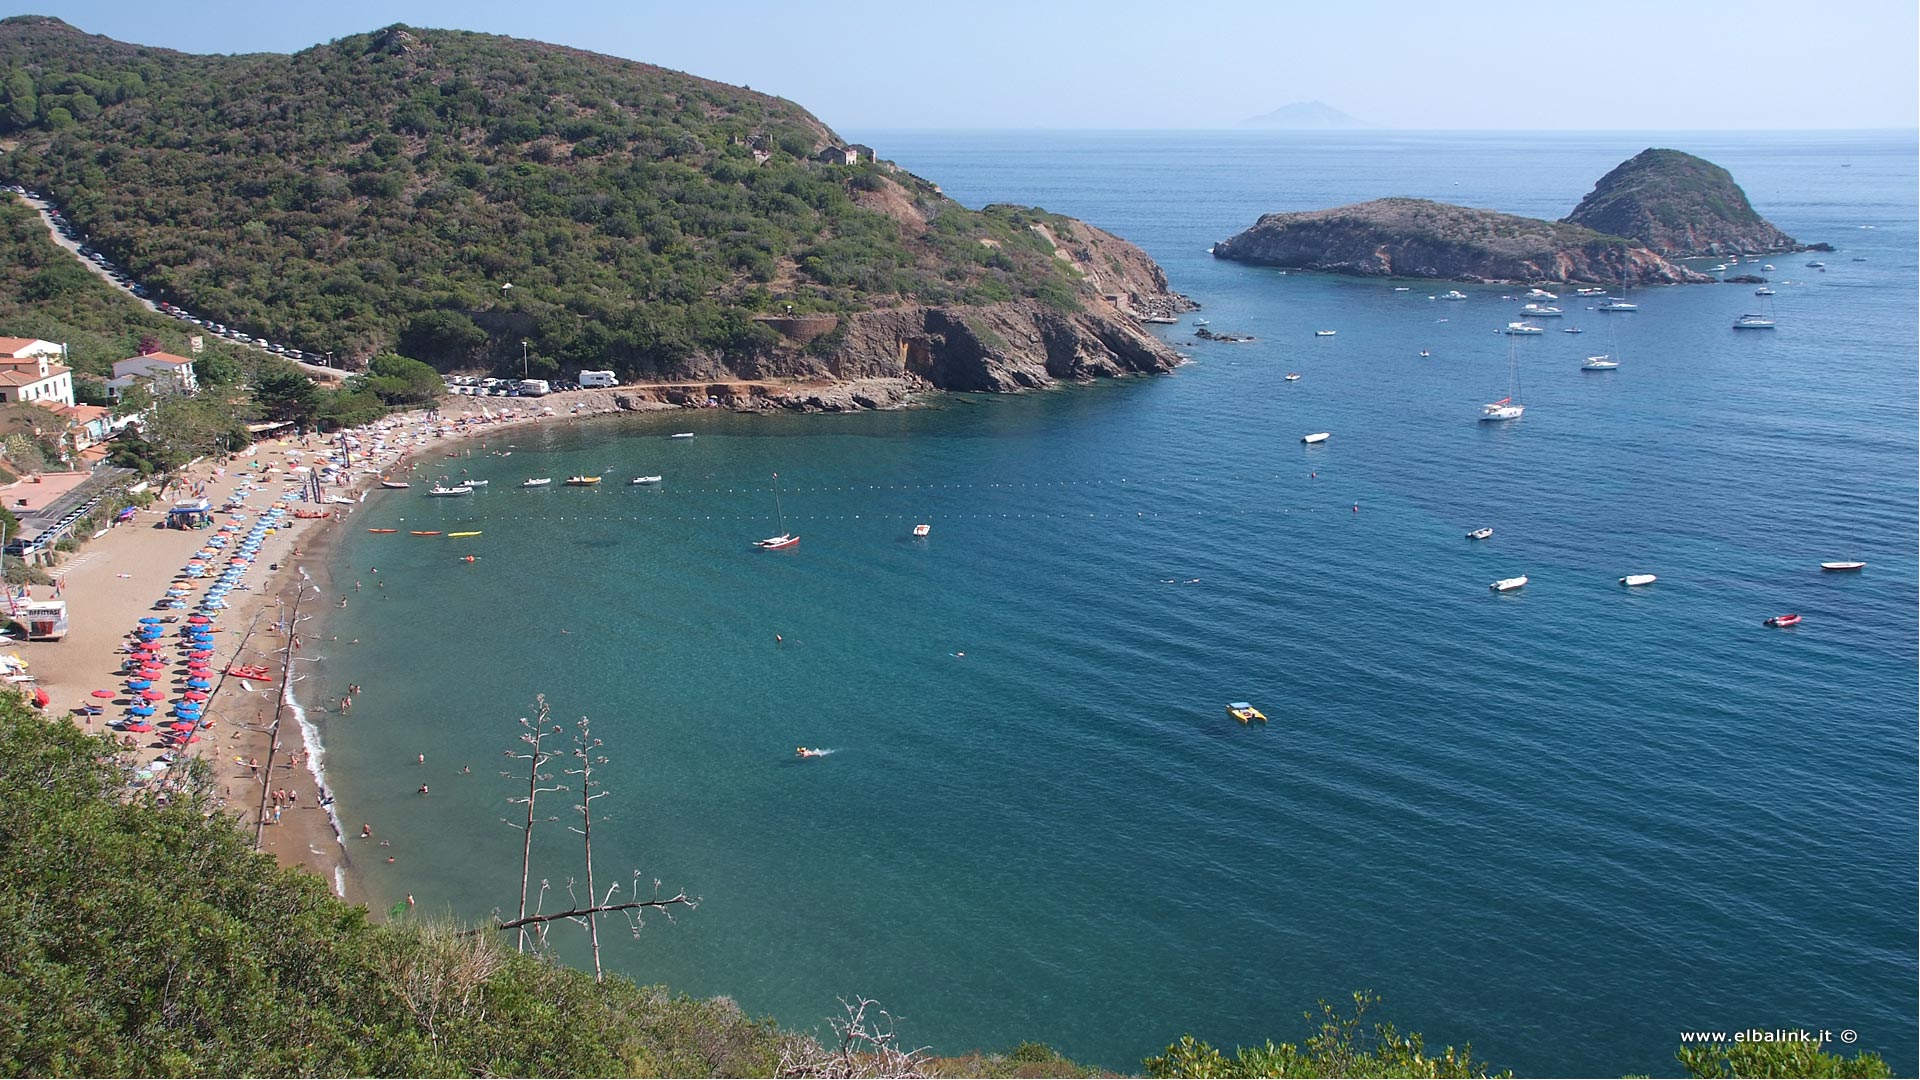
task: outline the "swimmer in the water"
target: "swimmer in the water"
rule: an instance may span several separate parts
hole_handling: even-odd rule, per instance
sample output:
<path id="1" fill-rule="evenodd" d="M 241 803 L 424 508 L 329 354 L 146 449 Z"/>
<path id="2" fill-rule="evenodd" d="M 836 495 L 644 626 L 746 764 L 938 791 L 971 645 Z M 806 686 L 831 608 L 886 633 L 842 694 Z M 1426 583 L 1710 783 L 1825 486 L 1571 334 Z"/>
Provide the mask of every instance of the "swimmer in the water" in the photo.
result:
<path id="1" fill-rule="evenodd" d="M 824 756 L 825 751 L 820 749 L 812 749 L 802 746 L 796 748 L 797 756 L 801 758 L 808 758 L 820 756 Z"/>

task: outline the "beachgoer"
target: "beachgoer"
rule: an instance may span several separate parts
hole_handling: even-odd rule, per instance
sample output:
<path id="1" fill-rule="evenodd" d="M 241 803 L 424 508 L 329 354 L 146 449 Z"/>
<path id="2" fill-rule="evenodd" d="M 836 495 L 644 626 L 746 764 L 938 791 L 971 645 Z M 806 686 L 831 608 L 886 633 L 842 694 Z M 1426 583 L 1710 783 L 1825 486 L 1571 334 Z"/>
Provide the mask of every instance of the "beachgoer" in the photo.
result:
<path id="1" fill-rule="evenodd" d="M 419 793 L 425 795 L 430 793 L 428 785 L 422 784 L 419 789 Z"/>
<path id="2" fill-rule="evenodd" d="M 387 864 L 392 864 L 396 862 L 395 857 L 389 855 L 386 860 Z"/>
<path id="3" fill-rule="evenodd" d="M 253 775 L 257 777 L 259 773 L 259 763 L 256 757 L 249 757 L 248 765 Z"/>
<path id="4" fill-rule="evenodd" d="M 371 838 L 373 834 L 370 824 L 363 824 L 361 834 L 361 838 Z"/>
<path id="5" fill-rule="evenodd" d="M 465 765 L 467 766 L 463 766 L 462 774 L 471 774 L 471 769 L 470 765 Z"/>
<path id="6" fill-rule="evenodd" d="M 341 608 L 345 608 L 348 604 L 348 598 L 344 593 L 340 598 L 338 606 Z"/>
<path id="7" fill-rule="evenodd" d="M 415 899 L 411 893 L 407 894 L 405 902 L 410 909 L 415 905 Z"/>
<path id="8" fill-rule="evenodd" d="M 424 765 L 424 753 L 417 755 L 417 764 Z"/>

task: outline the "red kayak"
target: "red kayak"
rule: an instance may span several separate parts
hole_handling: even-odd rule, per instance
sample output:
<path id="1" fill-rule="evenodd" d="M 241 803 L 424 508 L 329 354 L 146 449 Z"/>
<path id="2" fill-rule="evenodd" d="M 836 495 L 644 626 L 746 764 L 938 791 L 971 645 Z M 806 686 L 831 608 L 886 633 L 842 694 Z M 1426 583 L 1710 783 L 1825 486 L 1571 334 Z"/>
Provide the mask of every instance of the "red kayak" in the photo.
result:
<path id="1" fill-rule="evenodd" d="M 1765 626 L 1782 628 L 1796 626 L 1801 622 L 1802 617 L 1798 614 L 1788 614 L 1766 618 L 1764 622 Z"/>

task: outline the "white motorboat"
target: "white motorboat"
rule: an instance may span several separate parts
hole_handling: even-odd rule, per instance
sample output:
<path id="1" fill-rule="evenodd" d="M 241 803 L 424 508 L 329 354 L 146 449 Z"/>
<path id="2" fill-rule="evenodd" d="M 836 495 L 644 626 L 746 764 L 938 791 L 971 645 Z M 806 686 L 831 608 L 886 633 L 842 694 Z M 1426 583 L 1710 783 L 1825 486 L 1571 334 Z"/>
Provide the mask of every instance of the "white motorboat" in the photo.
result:
<path id="1" fill-rule="evenodd" d="M 410 488 L 410 483 L 406 481 L 397 481 L 382 479 L 381 484 L 382 488 L 391 489 L 406 489 Z"/>
<path id="2" fill-rule="evenodd" d="M 1823 562 L 1820 569 L 1827 572 L 1849 572 L 1863 570 L 1867 564 L 1863 561 L 1849 560 L 1845 561 Z"/>
<path id="3" fill-rule="evenodd" d="M 1808 268 L 1824 269 L 1826 265 L 1824 262 L 1816 260 L 1805 264 Z"/>
<path id="4" fill-rule="evenodd" d="M 1619 583 L 1624 586 L 1633 587 L 1648 585 L 1657 581 L 1656 575 L 1650 574 L 1630 574 L 1620 578 Z"/>
<path id="5" fill-rule="evenodd" d="M 1724 272 L 1728 270 L 1728 266 L 1725 264 L 1719 264 L 1711 268 L 1709 272 Z"/>
<path id="6" fill-rule="evenodd" d="M 1464 301 L 1468 299 L 1467 295 L 1457 290 L 1451 290 L 1438 296 L 1437 299 L 1445 301 Z"/>
<path id="7" fill-rule="evenodd" d="M 1304 443 L 1309 445 L 1322 443 L 1330 438 L 1330 432 L 1318 432 L 1304 435 L 1301 440 Z"/>
<path id="8" fill-rule="evenodd" d="M 927 537 L 930 533 L 930 524 L 915 524 L 912 530 L 913 537 Z"/>
<path id="9" fill-rule="evenodd" d="M 490 485 L 490 480 L 484 479 L 471 479 L 462 482 L 465 486 L 476 488 Z"/>
<path id="10" fill-rule="evenodd" d="M 1750 313 L 1740 316 L 1733 324 L 1734 329 L 1772 329 L 1776 327 L 1774 320 L 1763 315 Z"/>
<path id="11" fill-rule="evenodd" d="M 1482 540 L 1490 538 L 1494 533 L 1493 527 L 1482 527 L 1469 532 L 1465 534 L 1466 538 L 1473 540 Z"/>
<path id="12" fill-rule="evenodd" d="M 1513 591 L 1521 588 L 1528 584 L 1528 578 L 1524 575 L 1501 579 L 1491 582 L 1489 587 L 1492 591 L 1501 592 Z"/>
<path id="13" fill-rule="evenodd" d="M 1776 291 L 1767 286 L 1761 286 L 1755 290 L 1755 296 L 1771 296 L 1776 295 Z"/>
<path id="14" fill-rule="evenodd" d="M 1523 306 L 1521 310 L 1524 317 L 1531 318 L 1543 318 L 1561 317 L 1565 314 L 1562 309 L 1549 305 L 1534 303 L 1530 303 Z"/>
<path id="15" fill-rule="evenodd" d="M 691 439 L 695 437 L 694 433 L 690 432 L 684 432 L 680 433 L 675 433 L 669 436 L 673 439 Z"/>
<path id="16" fill-rule="evenodd" d="M 442 497 L 463 496 L 471 493 L 472 488 L 465 484 L 455 485 L 451 487 L 443 487 L 437 484 L 426 493 L 433 497 Z"/>
<path id="17" fill-rule="evenodd" d="M 1773 264 L 1764 264 L 1761 270 L 1770 272 L 1776 269 Z"/>
<path id="18" fill-rule="evenodd" d="M 1568 334 L 1579 334 L 1584 332 L 1580 327 L 1568 327 L 1563 328 L 1562 332 Z"/>
<path id="19" fill-rule="evenodd" d="M 1532 326 L 1523 322 L 1510 322 L 1501 332 L 1508 335 L 1528 336 L 1544 334 L 1544 329 Z"/>
<path id="20" fill-rule="evenodd" d="M 1531 289 L 1524 295 L 1528 300 L 1539 301 L 1555 301 L 1559 299 L 1558 295 L 1537 287 Z"/>
<path id="21" fill-rule="evenodd" d="M 1606 355 L 1588 356 L 1581 366 L 1581 370 L 1588 371 L 1605 371 L 1618 369 L 1620 363 Z"/>
<path id="22" fill-rule="evenodd" d="M 1584 287 L 1576 290 L 1576 295 L 1587 297 L 1606 296 L 1607 290 L 1603 288 L 1593 287 Z"/>
<path id="23" fill-rule="evenodd" d="M 552 477 L 546 477 L 544 478 L 531 478 L 524 480 L 521 486 L 524 488 L 533 488 L 549 486 L 552 482 Z"/>
<path id="24" fill-rule="evenodd" d="M 1638 311 L 1637 305 L 1618 298 L 1609 298 L 1596 305 L 1595 310 L 1612 312 L 1627 311 Z"/>
<path id="25" fill-rule="evenodd" d="M 1302 377 L 1297 373 L 1289 373 L 1284 376 L 1284 381 L 1297 381 Z"/>
<path id="26" fill-rule="evenodd" d="M 630 482 L 631 485 L 649 485 L 662 483 L 663 477 L 659 475 L 652 475 L 648 476 L 641 476 L 633 478 Z"/>
<path id="27" fill-rule="evenodd" d="M 1336 331 L 1332 330 L 1316 330 L 1313 336 L 1320 337 L 1335 337 Z"/>

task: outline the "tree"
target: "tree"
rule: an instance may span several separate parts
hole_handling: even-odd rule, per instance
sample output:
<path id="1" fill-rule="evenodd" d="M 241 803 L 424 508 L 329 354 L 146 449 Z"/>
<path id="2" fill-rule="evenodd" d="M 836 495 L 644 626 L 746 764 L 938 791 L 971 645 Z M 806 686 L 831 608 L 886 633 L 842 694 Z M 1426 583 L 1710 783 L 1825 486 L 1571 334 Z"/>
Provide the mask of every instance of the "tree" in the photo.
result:
<path id="1" fill-rule="evenodd" d="M 364 386 L 386 403 L 395 405 L 427 403 L 437 399 L 444 390 L 445 383 L 440 374 L 428 364 L 391 353 L 383 353 L 373 358 L 364 379 Z"/>
<path id="2" fill-rule="evenodd" d="M 274 357 L 260 362 L 253 377 L 253 394 L 267 418 L 278 421 L 290 421 L 304 428 L 312 423 L 319 410 L 322 399 L 314 380 L 288 361 Z"/>

